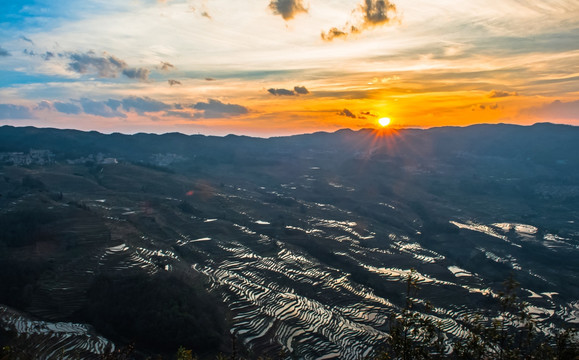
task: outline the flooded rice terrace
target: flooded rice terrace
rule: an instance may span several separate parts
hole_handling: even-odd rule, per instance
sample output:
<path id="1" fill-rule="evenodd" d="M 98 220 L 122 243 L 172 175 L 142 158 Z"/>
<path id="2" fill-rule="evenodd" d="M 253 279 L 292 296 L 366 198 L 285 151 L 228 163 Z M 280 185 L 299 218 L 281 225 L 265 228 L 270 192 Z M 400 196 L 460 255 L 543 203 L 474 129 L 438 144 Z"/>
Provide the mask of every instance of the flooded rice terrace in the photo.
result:
<path id="1" fill-rule="evenodd" d="M 463 337 L 468 333 L 458 320 L 490 305 L 511 272 L 521 284 L 523 299 L 529 303 L 529 310 L 545 332 L 551 331 L 550 324 L 579 324 L 579 290 L 576 280 L 579 249 L 578 233 L 553 231 L 533 223 L 507 222 L 504 216 L 478 216 L 476 211 L 436 199 L 425 193 L 393 195 L 375 190 L 372 186 L 322 172 L 323 166 L 314 166 L 279 183 L 225 180 L 212 186 L 191 179 L 166 176 L 169 190 L 151 187 L 145 191 L 126 191 L 128 179 L 115 178 L 113 170 L 123 165 L 105 166 L 97 196 L 80 191 L 64 194 L 77 203 L 50 203 L 51 211 L 69 211 L 74 205 L 88 211 L 93 218 L 69 220 L 66 232 L 89 250 L 89 255 L 72 260 L 61 269 L 32 301 L 29 312 L 48 321 L 73 314 L 81 307 L 92 280 L 96 275 L 138 272 L 153 274 L 185 269 L 206 275 L 210 289 L 221 297 L 231 312 L 231 333 L 254 354 L 312 359 L 360 359 L 368 356 L 388 338 L 388 318 L 404 306 L 407 279 L 412 273 L 420 287 L 416 302 L 430 301 L 434 310 L 426 316 L 439 321 L 448 336 Z M 41 332 L 53 326 L 55 338 L 68 332 L 66 346 L 98 354 L 115 347 L 102 337 L 85 335 L 87 330 L 79 324 L 35 322 L 5 310 L 0 315 L 5 326 L 20 331 Z M 10 204 L 15 209 L 34 198 L 28 194 Z M 39 348 L 46 354 L 56 351 L 39 343 Z M 57 309 L 46 304 L 59 303 Z M 564 220 L 573 228 L 572 219 Z M 416 205 L 418 198 L 424 206 Z"/>

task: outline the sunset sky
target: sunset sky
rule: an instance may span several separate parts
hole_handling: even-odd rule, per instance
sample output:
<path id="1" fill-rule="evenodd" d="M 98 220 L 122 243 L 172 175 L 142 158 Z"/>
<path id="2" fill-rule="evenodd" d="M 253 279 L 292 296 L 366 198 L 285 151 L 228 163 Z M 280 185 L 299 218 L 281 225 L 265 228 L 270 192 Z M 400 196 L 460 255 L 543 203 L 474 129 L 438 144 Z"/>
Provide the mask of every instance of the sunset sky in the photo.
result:
<path id="1" fill-rule="evenodd" d="M 108 132 L 171 132 L 270 136 L 353 128 L 376 127 L 380 117 L 389 117 L 394 127 L 425 127 L 499 122 L 525 124 L 546 121 L 579 125 L 579 0 L 393 0 L 389 2 L 381 0 L 118 0 L 51 0 L 19 1 L 0 2 L 0 125 L 70 128 Z"/>

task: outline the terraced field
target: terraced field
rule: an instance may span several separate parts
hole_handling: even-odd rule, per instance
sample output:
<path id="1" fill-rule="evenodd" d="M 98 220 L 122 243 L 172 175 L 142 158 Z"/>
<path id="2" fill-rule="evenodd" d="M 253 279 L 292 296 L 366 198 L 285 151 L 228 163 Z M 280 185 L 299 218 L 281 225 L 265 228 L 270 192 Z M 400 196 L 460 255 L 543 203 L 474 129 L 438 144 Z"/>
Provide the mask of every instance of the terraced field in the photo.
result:
<path id="1" fill-rule="evenodd" d="M 521 284 L 523 297 L 545 333 L 557 326 L 579 324 L 579 284 L 575 281 L 579 270 L 579 214 L 575 198 L 547 198 L 540 192 L 516 193 L 512 180 L 496 180 L 495 173 L 473 180 L 472 170 L 430 160 L 408 166 L 408 158 L 386 161 L 382 155 L 361 157 L 358 151 L 343 155 L 303 152 L 293 158 L 277 155 L 276 162 L 242 168 L 220 163 L 210 167 L 186 167 L 165 171 L 124 162 L 107 165 L 58 165 L 28 168 L 6 167 L 0 169 L 1 215 L 4 220 L 31 210 L 49 215 L 44 222 L 32 224 L 38 236 L 25 243 L 5 243 L 5 257 L 11 261 L 48 261 L 49 271 L 40 270 L 19 303 L 8 304 L 34 317 L 2 308 L 1 325 L 22 334 L 53 334 L 39 342 L 38 352 L 45 355 L 83 351 L 98 354 L 112 344 L 86 326 L 73 323 L 82 317 L 93 283 L 102 276 L 121 278 L 137 274 L 173 274 L 202 282 L 226 304 L 231 333 L 248 348 L 249 356 L 265 355 L 317 359 L 361 359 L 370 355 L 388 336 L 388 317 L 404 305 L 406 282 L 412 268 L 421 288 L 416 302 L 430 301 L 434 310 L 426 315 L 441 321 L 443 330 L 450 336 L 462 337 L 467 333 L 458 320 L 482 308 L 497 306 L 493 299 L 511 272 Z M 505 184 L 506 190 L 465 194 L 464 188 L 489 181 Z M 21 186 L 26 177 L 38 180 L 44 186 L 30 189 Z M 542 182 L 532 189 L 543 189 Z"/>

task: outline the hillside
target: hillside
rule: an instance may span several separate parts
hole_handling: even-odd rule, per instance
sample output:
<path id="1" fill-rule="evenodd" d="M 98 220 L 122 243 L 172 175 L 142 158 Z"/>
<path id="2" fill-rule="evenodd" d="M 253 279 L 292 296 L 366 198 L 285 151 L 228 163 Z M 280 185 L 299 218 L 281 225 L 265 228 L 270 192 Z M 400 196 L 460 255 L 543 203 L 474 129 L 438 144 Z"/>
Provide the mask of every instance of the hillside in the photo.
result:
<path id="1" fill-rule="evenodd" d="M 45 326 L 64 321 L 70 329 L 90 323 L 89 333 L 101 336 L 64 344 L 56 332 L 45 332 L 35 351 L 46 355 L 60 349 L 87 349 L 86 342 L 121 346 L 134 342 L 141 354 L 174 354 L 180 344 L 207 358 L 231 348 L 229 330 L 247 348 L 248 356 L 287 354 L 299 358 L 358 358 L 371 354 L 387 337 L 389 315 L 404 306 L 405 282 L 410 270 L 416 268 L 421 300 L 430 300 L 447 336 L 464 337 L 465 329 L 457 322 L 463 315 L 496 305 L 493 299 L 511 272 L 521 284 L 522 294 L 543 329 L 579 324 L 579 263 L 579 127 L 542 124 L 527 127 L 501 124 L 451 128 L 343 131 L 264 139 L 236 136 L 219 137 L 141 134 L 131 135 L 0 126 L 0 303 L 11 308 L 0 313 L 0 322 L 6 328 L 25 334 L 31 328 L 15 327 L 15 316 L 29 317 Z M 90 346 L 92 355 L 104 352 L 106 345 Z"/>

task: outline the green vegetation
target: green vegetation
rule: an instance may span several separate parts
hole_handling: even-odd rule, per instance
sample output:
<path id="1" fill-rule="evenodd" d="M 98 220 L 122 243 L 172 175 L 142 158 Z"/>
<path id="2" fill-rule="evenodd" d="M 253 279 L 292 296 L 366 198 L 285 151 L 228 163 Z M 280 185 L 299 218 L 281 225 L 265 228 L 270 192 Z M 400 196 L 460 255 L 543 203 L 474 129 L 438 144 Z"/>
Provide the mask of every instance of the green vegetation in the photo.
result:
<path id="1" fill-rule="evenodd" d="M 432 309 L 428 303 L 420 304 L 415 300 L 419 289 L 413 269 L 407 280 L 406 305 L 400 312 L 391 316 L 389 337 L 384 347 L 378 353 L 374 359 L 381 360 L 389 359 L 402 360 L 445 359 L 492 359 L 503 360 L 536 359 L 571 360 L 579 358 L 579 346 L 576 329 L 571 328 L 557 329 L 550 333 L 541 332 L 528 309 L 528 305 L 518 297 L 518 284 L 512 275 L 503 284 L 505 290 L 498 292 L 498 311 L 487 309 L 463 318 L 460 324 L 466 329 L 468 334 L 465 338 L 447 337 L 441 329 L 442 324 L 434 320 L 429 316 Z"/>

